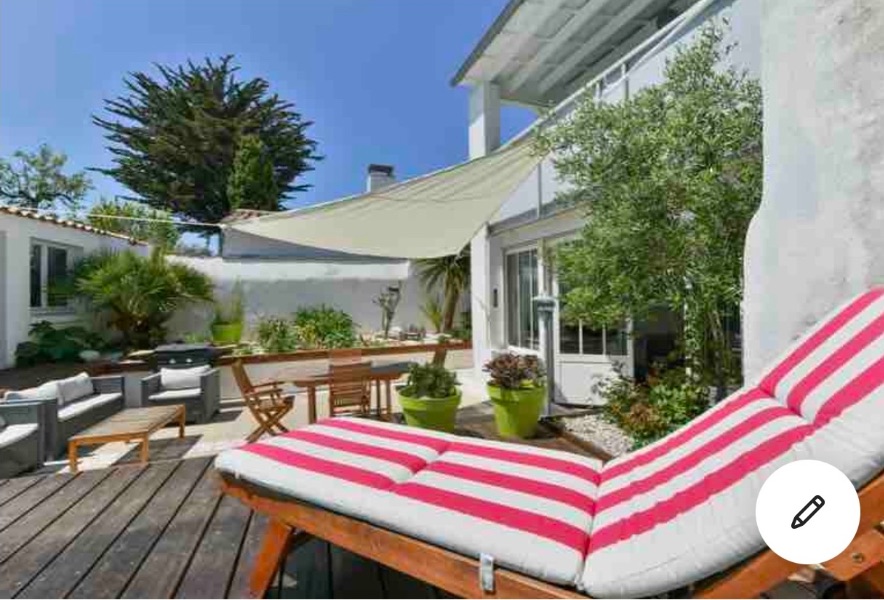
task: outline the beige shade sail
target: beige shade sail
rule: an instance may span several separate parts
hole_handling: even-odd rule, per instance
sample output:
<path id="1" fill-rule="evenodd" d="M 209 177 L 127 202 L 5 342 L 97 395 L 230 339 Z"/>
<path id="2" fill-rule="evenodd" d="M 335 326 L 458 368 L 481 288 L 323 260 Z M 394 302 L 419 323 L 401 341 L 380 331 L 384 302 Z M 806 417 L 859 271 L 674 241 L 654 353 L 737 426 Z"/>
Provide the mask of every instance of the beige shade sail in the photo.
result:
<path id="1" fill-rule="evenodd" d="M 407 258 L 431 258 L 458 253 L 496 212 L 542 158 L 533 152 L 530 135 L 486 156 L 390 186 L 377 191 L 300 209 L 254 218 L 227 226 L 238 231 L 282 241 L 357 254 Z"/>

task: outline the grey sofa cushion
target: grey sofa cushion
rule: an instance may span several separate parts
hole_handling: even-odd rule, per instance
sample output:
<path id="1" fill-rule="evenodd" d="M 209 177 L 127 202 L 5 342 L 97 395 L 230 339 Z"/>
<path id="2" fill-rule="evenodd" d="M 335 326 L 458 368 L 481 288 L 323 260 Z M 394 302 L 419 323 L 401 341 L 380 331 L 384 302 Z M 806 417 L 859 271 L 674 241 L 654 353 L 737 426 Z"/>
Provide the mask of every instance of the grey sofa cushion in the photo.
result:
<path id="1" fill-rule="evenodd" d="M 177 390 L 195 388 L 200 388 L 200 377 L 208 373 L 212 368 L 208 365 L 205 365 L 196 367 L 184 369 L 172 369 L 162 368 L 160 371 L 161 387 L 165 390 Z"/>
<path id="2" fill-rule="evenodd" d="M 39 386 L 20 390 L 6 392 L 3 398 L 4 401 L 27 401 L 42 400 L 58 398 L 58 385 L 56 381 L 49 381 Z"/>
<path id="3" fill-rule="evenodd" d="M 201 394 L 201 388 L 197 387 L 195 388 L 166 390 L 149 396 L 149 400 L 154 401 L 184 401 L 195 398 L 199 398 Z"/>
<path id="4" fill-rule="evenodd" d="M 86 372 L 82 372 L 75 376 L 57 381 L 59 402 L 61 406 L 72 403 L 95 394 L 95 390 L 91 380 Z"/>
<path id="5" fill-rule="evenodd" d="M 0 429 L 0 448 L 9 446 L 30 435 L 38 429 L 38 425 L 33 423 L 28 424 L 19 424 L 6 426 L 5 428 Z"/>
<path id="6" fill-rule="evenodd" d="M 113 402 L 121 398 L 123 394 L 117 393 L 107 393 L 103 394 L 94 394 L 66 405 L 58 411 L 58 417 L 60 421 L 65 421 L 82 414 L 87 411 L 108 403 Z"/>

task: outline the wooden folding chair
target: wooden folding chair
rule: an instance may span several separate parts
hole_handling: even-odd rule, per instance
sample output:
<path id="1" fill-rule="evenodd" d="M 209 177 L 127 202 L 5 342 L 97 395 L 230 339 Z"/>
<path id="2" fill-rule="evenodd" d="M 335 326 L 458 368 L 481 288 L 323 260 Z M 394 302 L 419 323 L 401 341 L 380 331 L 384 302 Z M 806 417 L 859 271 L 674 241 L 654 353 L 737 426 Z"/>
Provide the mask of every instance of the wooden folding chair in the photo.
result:
<path id="1" fill-rule="evenodd" d="M 586 598 L 575 589 L 562 587 L 504 569 L 494 569 L 494 590 L 488 593 L 480 584 L 480 566 L 477 560 L 390 530 L 292 499 L 286 499 L 223 473 L 220 487 L 224 492 L 238 498 L 251 508 L 268 516 L 271 520 L 251 576 L 250 587 L 252 598 L 263 598 L 273 581 L 274 576 L 293 544 L 300 544 L 315 537 L 409 575 L 460 597 L 487 598 Z M 884 475 L 880 475 L 860 491 L 861 519 L 855 538 L 844 552 L 821 566 L 839 581 L 876 585 L 884 558 L 884 538 L 878 526 L 884 519 Z M 803 566 L 788 562 L 767 549 L 755 557 L 736 566 L 727 574 L 711 581 L 699 582 L 694 589 L 693 598 L 755 598 L 800 570 Z"/>
<path id="2" fill-rule="evenodd" d="M 371 394 L 371 363 L 356 363 L 354 364 L 331 364 L 329 370 L 329 396 L 330 414 L 333 417 L 351 413 L 368 414 L 370 408 Z"/>
<path id="3" fill-rule="evenodd" d="M 241 361 L 237 361 L 232 366 L 232 371 L 245 403 L 247 407 L 258 423 L 258 427 L 246 438 L 249 443 L 256 441 L 265 433 L 272 435 L 289 431 L 281 422 L 281 419 L 293 409 L 294 399 L 294 394 L 285 394 L 281 386 L 281 382 L 272 381 L 255 385 L 251 381 Z"/>

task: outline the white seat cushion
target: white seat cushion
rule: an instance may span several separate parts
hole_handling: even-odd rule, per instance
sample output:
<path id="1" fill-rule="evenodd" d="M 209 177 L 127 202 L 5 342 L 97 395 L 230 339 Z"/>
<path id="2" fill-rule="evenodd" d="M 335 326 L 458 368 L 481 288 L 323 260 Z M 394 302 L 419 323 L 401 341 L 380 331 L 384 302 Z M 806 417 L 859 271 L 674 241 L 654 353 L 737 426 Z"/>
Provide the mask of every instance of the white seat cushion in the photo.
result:
<path id="1" fill-rule="evenodd" d="M 320 423 L 218 455 L 215 468 L 266 488 L 473 556 L 483 553 L 494 555 L 497 564 L 559 583 L 576 584 L 580 574 L 588 538 L 599 467 L 598 461 L 560 452 L 471 439 L 390 424 L 354 419 L 328 419 Z"/>
<path id="2" fill-rule="evenodd" d="M 28 401 L 52 399 L 58 398 L 59 393 L 58 386 L 56 381 L 49 381 L 39 386 L 20 390 L 6 392 L 3 397 L 3 401 Z"/>
<path id="3" fill-rule="evenodd" d="M 66 405 L 91 396 L 96 393 L 89 374 L 82 372 L 77 375 L 57 381 L 59 404 L 61 406 Z"/>
<path id="4" fill-rule="evenodd" d="M 7 447 L 17 442 L 30 435 L 38 429 L 38 425 L 32 423 L 30 424 L 23 424 L 9 425 L 4 428 L 0 429 L 0 448 Z"/>
<path id="5" fill-rule="evenodd" d="M 80 415 L 97 407 L 113 402 L 122 398 L 122 394 L 118 393 L 105 393 L 103 394 L 96 394 L 65 405 L 58 412 L 58 417 L 60 421 L 65 421 Z"/>
<path id="6" fill-rule="evenodd" d="M 211 370 L 211 366 L 205 365 L 196 367 L 183 369 L 175 369 L 161 368 L 160 373 L 161 387 L 165 390 L 177 390 L 201 387 L 200 378 Z"/>
<path id="7" fill-rule="evenodd" d="M 162 402 L 167 401 L 184 401 L 199 397 L 201 393 L 201 389 L 198 386 L 197 388 L 165 390 L 149 396 L 149 401 L 158 401 Z"/>

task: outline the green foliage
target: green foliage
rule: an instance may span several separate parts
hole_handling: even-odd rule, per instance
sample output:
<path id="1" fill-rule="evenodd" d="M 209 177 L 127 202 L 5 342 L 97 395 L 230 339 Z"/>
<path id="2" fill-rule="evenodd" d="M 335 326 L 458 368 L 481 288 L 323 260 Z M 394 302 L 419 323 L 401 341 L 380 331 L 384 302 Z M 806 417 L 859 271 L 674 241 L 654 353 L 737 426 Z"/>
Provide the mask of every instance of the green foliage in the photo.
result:
<path id="1" fill-rule="evenodd" d="M 463 292 L 469 286 L 470 278 L 470 249 L 468 245 L 459 254 L 435 258 L 415 260 L 419 272 L 419 276 L 428 294 L 433 294 L 437 288 L 441 288 L 443 294 L 442 319 L 441 327 L 437 330 L 442 333 L 451 332 L 457 312 L 460 299 Z"/>
<path id="2" fill-rule="evenodd" d="M 597 390 L 606 401 L 604 415 L 635 439 L 637 448 L 659 439 L 693 419 L 709 407 L 708 387 L 687 375 L 683 369 L 673 369 L 665 372 L 659 379 L 651 380 L 646 384 L 640 384 L 622 376 L 600 383 Z"/>
<path id="3" fill-rule="evenodd" d="M 291 352 L 298 349 L 298 337 L 295 331 L 294 325 L 290 320 L 279 317 L 266 317 L 259 320 L 257 327 L 257 333 L 258 343 L 265 352 L 273 354 Z"/>
<path id="4" fill-rule="evenodd" d="M 243 323 L 245 318 L 245 300 L 243 288 L 241 281 L 237 281 L 234 285 L 229 295 L 225 299 L 215 301 L 215 313 L 213 321 L 214 325 L 236 324 Z"/>
<path id="5" fill-rule="evenodd" d="M 212 301 L 212 283 L 207 276 L 188 266 L 167 261 L 162 251 L 157 249 L 148 257 L 141 256 L 132 251 L 98 253 L 85 258 L 75 268 L 73 276 L 73 290 L 95 310 L 105 313 L 111 326 L 121 333 L 126 348 L 149 348 L 165 341 L 165 325 L 176 310 L 188 303 Z"/>
<path id="6" fill-rule="evenodd" d="M 55 153 L 48 145 L 42 144 L 35 153 L 20 151 L 13 152 L 12 161 L 0 159 L 0 200 L 12 205 L 35 209 L 52 209 L 59 208 L 58 204 L 72 212 L 76 211 L 81 205 L 86 194 L 93 186 L 84 171 L 67 175 L 63 171 L 68 157 L 62 153 Z"/>
<path id="7" fill-rule="evenodd" d="M 170 222 L 163 222 L 171 219 L 171 215 L 167 211 L 156 210 L 139 203 L 114 200 L 102 198 L 99 202 L 93 205 L 87 215 L 87 222 L 94 227 L 128 236 L 135 239 L 147 242 L 166 251 L 173 250 L 181 237 L 177 226 Z"/>
<path id="8" fill-rule="evenodd" d="M 442 326 L 444 319 L 442 306 L 438 298 L 435 294 L 428 294 L 424 302 L 420 308 L 421 312 L 437 333 L 442 331 Z"/>
<path id="9" fill-rule="evenodd" d="M 565 122 L 538 135 L 538 151 L 553 152 L 557 173 L 574 186 L 567 199 L 582 209 L 588 221 L 579 240 L 563 246 L 555 257 L 559 280 L 568 290 L 563 317 L 572 322 L 581 319 L 592 326 L 615 324 L 627 318 L 642 318 L 661 305 L 685 316 L 685 338 L 682 345 L 692 370 L 723 391 L 730 378 L 740 376 L 725 328 L 726 319 L 738 311 L 742 290 L 742 262 L 746 231 L 762 195 L 762 112 L 760 83 L 720 63 L 730 49 L 722 47 L 723 31 L 715 24 L 701 30 L 694 45 L 682 49 L 666 64 L 664 81 L 655 87 L 645 88 L 619 104 L 597 103 L 587 95 Z"/>
<path id="10" fill-rule="evenodd" d="M 325 306 L 300 308 L 294 315 L 293 323 L 300 347 L 307 349 L 322 348 L 345 348 L 355 346 L 357 341 L 354 322 L 346 312 Z"/>
<path id="11" fill-rule="evenodd" d="M 253 136 L 259 140 L 272 167 L 275 196 L 271 201 L 265 194 L 256 199 L 248 197 L 239 198 L 239 208 L 279 209 L 286 194 L 307 189 L 307 185 L 293 183 L 297 177 L 312 169 L 311 162 L 320 159 L 315 153 L 316 143 L 304 134 L 312 122 L 303 120 L 292 104 L 271 93 L 269 83 L 261 78 L 240 80 L 231 55 L 219 60 L 173 67 L 158 65 L 159 78 L 139 71 L 124 79 L 127 94 L 104 102 L 109 118 L 93 117 L 93 122 L 103 129 L 114 157 L 114 167 L 97 170 L 112 177 L 136 193 L 150 206 L 201 222 L 217 222 L 231 212 L 228 185 L 242 137 Z"/>
<path id="12" fill-rule="evenodd" d="M 21 343 L 17 346 L 15 355 L 17 367 L 24 367 L 47 363 L 64 362 L 75 362 L 80 360 L 79 353 L 85 350 L 96 350 L 104 345 L 102 339 L 97 334 L 79 326 L 57 328 L 51 323 L 47 321 L 41 321 L 32 325 L 29 333 L 30 337 L 29 341 Z"/>
<path id="13" fill-rule="evenodd" d="M 259 344 L 267 353 L 283 353 L 303 349 L 324 349 L 353 347 L 357 345 L 357 338 L 354 324 L 351 317 L 343 311 L 324 306 L 300 308 L 291 319 L 279 317 L 264 317 L 258 321 L 257 334 Z"/>
<path id="14" fill-rule="evenodd" d="M 246 207 L 272 211 L 279 209 L 279 194 L 276 187 L 273 165 L 271 158 L 260 138 L 254 135 L 247 135 L 240 138 L 239 147 L 234 159 L 233 168 L 228 181 L 227 194 L 231 209 Z"/>
<path id="15" fill-rule="evenodd" d="M 489 384 L 500 388 L 513 390 L 533 388 L 543 386 L 545 374 L 538 358 L 532 355 L 523 355 L 510 352 L 498 354 L 484 365 L 483 370 L 489 374 L 490 379 Z"/>
<path id="16" fill-rule="evenodd" d="M 440 399 L 452 397 L 457 393 L 457 379 L 456 374 L 432 363 L 421 365 L 416 364 L 411 367 L 405 386 L 400 390 L 402 394 L 412 398 L 435 398 Z"/>

